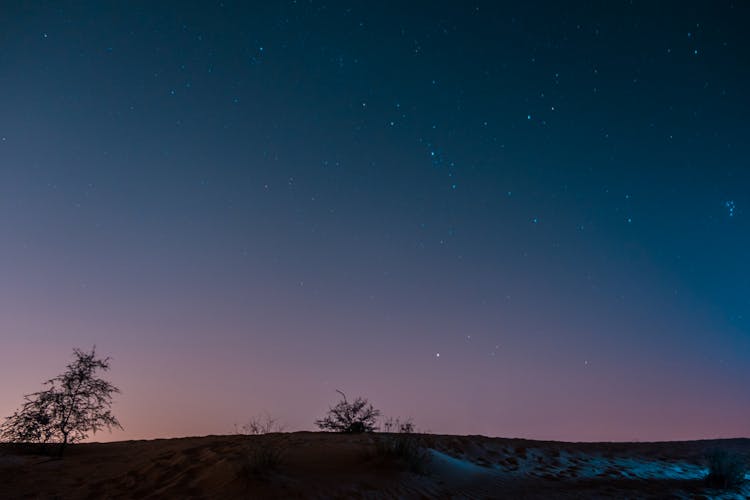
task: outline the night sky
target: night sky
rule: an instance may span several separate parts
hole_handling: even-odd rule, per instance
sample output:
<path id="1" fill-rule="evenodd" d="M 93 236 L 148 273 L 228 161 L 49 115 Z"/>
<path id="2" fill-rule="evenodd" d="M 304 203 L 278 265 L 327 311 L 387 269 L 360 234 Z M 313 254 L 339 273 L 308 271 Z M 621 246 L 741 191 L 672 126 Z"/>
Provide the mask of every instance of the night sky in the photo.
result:
<path id="1" fill-rule="evenodd" d="M 573 440 L 659 440 L 750 435 L 750 125 L 750 6 L 741 2 L 334 2 L 301 0 L 272 2 L 26 2 L 3 0 L 0 14 L 0 414 L 8 415 L 45 380 L 61 372 L 75 347 L 96 349 L 113 357 L 109 378 L 123 390 L 114 407 L 126 431 L 94 436 L 103 440 L 228 433 L 262 410 L 278 417 L 292 430 L 308 430 L 337 398 L 336 389 L 367 397 L 387 415 L 413 418 L 418 428 L 432 432 Z"/>

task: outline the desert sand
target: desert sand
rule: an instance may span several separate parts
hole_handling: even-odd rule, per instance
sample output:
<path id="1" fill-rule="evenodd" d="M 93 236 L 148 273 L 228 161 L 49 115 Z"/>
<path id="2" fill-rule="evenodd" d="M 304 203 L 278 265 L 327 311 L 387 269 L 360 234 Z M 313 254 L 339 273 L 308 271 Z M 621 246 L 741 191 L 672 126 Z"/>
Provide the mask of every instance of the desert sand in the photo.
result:
<path id="1" fill-rule="evenodd" d="M 651 443 L 562 443 L 472 436 L 422 435 L 426 459 L 425 469 L 417 474 L 393 459 L 376 454 L 374 440 L 380 435 L 352 435 L 300 432 L 254 436 L 235 435 L 71 445 L 61 460 L 7 445 L 0 445 L 0 499 L 197 498 L 506 498 L 513 499 L 598 498 L 712 498 L 737 499 L 750 497 L 750 485 L 732 493 L 707 489 L 702 480 L 706 472 L 703 458 L 708 451 L 718 448 L 746 453 L 750 452 L 750 439 Z M 255 450 L 263 447 L 283 450 L 283 458 L 276 468 L 257 470 L 247 467 Z"/>

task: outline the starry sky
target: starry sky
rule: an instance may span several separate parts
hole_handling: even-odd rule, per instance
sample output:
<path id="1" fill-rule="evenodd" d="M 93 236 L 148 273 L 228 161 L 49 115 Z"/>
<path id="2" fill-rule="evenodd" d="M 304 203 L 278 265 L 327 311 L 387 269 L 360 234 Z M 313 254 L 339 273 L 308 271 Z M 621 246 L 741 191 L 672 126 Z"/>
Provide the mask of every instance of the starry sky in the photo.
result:
<path id="1" fill-rule="evenodd" d="M 6 1 L 0 10 L 0 413 L 8 416 L 40 383 L 62 371 L 74 346 L 113 356 L 110 379 L 123 390 L 114 407 L 126 430 L 95 437 L 104 440 L 228 433 L 258 412 L 269 411 L 293 430 L 308 430 L 337 398 L 336 389 L 367 397 L 388 416 L 412 417 L 418 428 L 431 432 L 572 440 L 666 440 L 750 435 L 750 207 L 750 34 L 750 6 L 741 2 L 480 2 L 341 2 L 331 1 L 207 2 Z"/>

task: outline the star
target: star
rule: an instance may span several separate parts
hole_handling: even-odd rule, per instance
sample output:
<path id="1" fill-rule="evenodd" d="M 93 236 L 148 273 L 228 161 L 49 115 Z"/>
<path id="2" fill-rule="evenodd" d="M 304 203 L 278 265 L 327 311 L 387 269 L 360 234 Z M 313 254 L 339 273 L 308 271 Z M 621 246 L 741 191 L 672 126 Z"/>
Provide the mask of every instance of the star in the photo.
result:
<path id="1" fill-rule="evenodd" d="M 735 211 L 735 202 L 731 200 L 727 200 L 724 204 L 728 211 L 728 216 L 730 217 L 734 217 Z"/>

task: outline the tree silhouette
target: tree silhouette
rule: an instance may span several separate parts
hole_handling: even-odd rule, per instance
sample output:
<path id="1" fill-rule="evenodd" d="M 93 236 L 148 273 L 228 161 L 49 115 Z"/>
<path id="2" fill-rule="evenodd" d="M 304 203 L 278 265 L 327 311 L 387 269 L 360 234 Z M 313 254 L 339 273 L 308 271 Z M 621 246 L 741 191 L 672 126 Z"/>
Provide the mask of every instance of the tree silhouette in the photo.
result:
<path id="1" fill-rule="evenodd" d="M 316 425 L 322 430 L 346 433 L 359 433 L 372 432 L 377 429 L 376 425 L 377 419 L 380 415 L 380 411 L 376 409 L 365 399 L 361 397 L 357 397 L 352 403 L 348 402 L 345 393 L 339 390 L 336 390 L 343 398 L 334 407 L 330 407 L 327 415 L 323 418 L 315 421 Z"/>
<path id="2" fill-rule="evenodd" d="M 24 443 L 59 444 L 59 452 L 62 456 L 67 444 L 77 442 L 86 438 L 90 431 L 94 433 L 105 428 L 111 431 L 113 427 L 122 428 L 119 422 L 111 412 L 112 395 L 120 392 L 118 388 L 96 375 L 98 371 L 109 371 L 109 358 L 96 358 L 95 346 L 89 353 L 74 348 L 74 361 L 68 364 L 65 372 L 45 382 L 46 389 L 35 393 L 24 396 L 24 404 L 0 426 L 0 438 L 9 442 Z"/>

